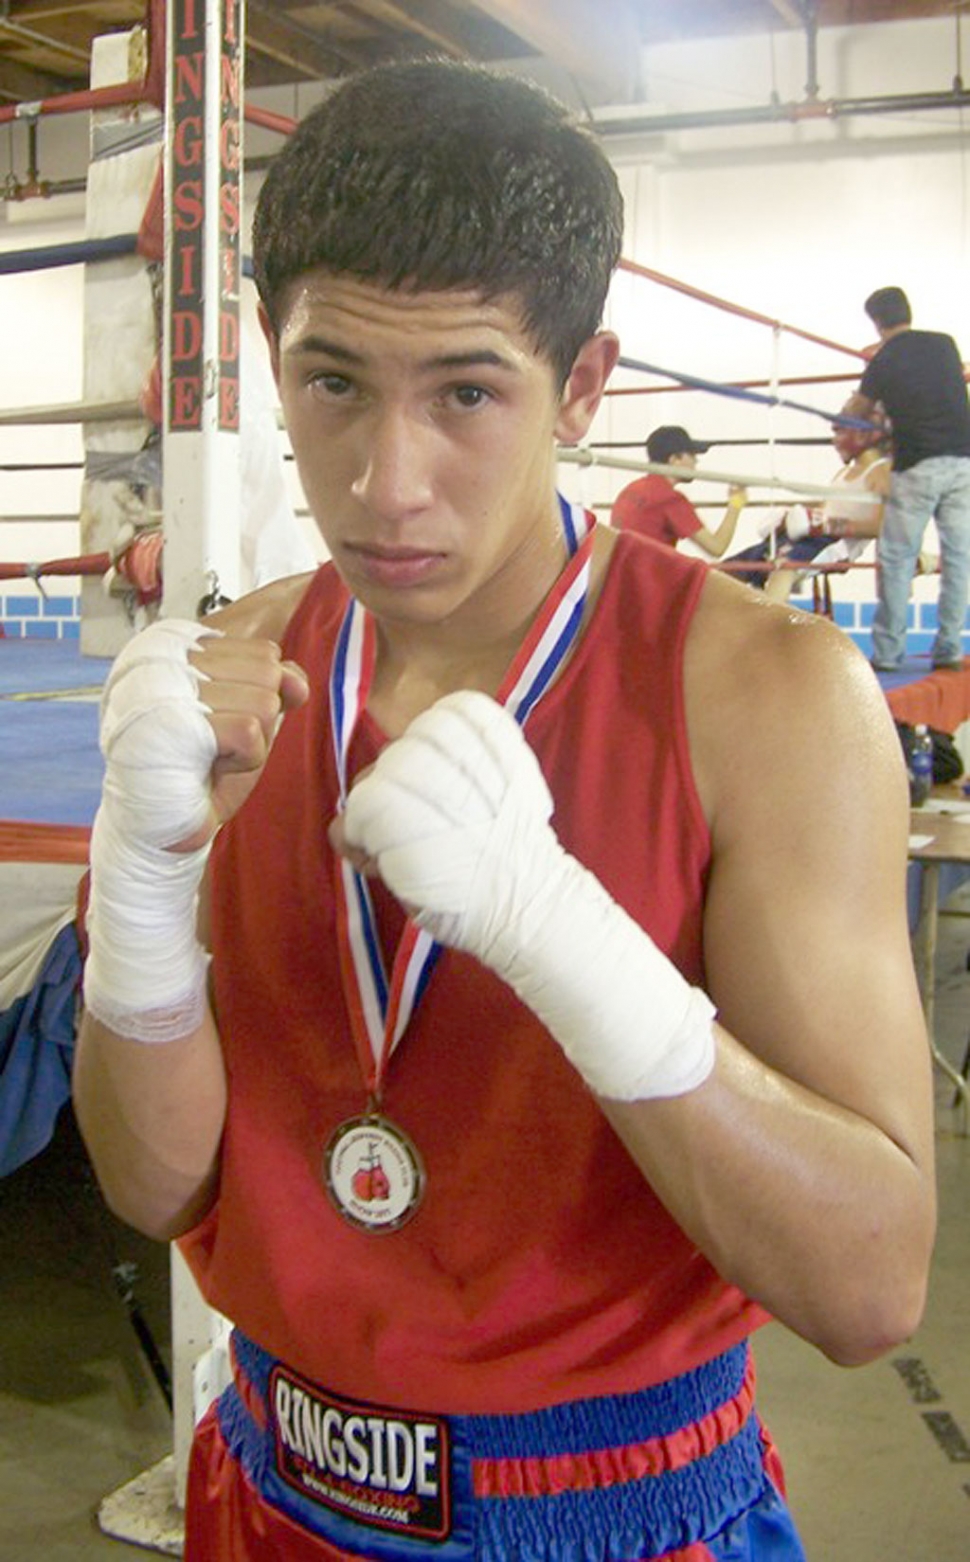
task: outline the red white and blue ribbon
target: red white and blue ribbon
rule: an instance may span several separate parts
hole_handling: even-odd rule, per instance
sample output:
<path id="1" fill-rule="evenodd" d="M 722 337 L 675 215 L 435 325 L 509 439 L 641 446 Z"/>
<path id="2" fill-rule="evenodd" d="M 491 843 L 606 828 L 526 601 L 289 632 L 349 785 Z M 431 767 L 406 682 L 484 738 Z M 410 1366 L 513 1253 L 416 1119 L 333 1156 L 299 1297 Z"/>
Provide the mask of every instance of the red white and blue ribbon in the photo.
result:
<path id="1" fill-rule="evenodd" d="M 388 978 L 367 880 L 340 856 L 336 880 L 342 979 L 355 1040 L 370 1093 L 378 1096 L 389 1059 L 399 1042 L 423 993 L 441 947 L 411 920 L 407 921 Z M 569 560 L 545 600 L 496 696 L 523 725 L 568 654 L 578 634 L 588 594 L 594 529 L 587 511 L 558 496 Z M 351 599 L 337 638 L 330 675 L 331 722 L 341 809 L 346 802 L 348 755 L 358 719 L 366 705 L 374 670 L 377 637 L 372 617 L 356 599 Z"/>

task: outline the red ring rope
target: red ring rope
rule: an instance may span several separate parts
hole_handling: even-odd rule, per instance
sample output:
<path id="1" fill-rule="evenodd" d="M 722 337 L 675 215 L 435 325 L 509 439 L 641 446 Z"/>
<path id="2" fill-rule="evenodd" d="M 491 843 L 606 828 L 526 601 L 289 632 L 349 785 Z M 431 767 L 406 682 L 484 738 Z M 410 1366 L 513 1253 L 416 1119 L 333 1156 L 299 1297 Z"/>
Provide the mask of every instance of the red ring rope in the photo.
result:
<path id="1" fill-rule="evenodd" d="M 110 553 L 103 553 L 69 558 L 57 559 L 38 564 L 21 562 L 9 563 L 0 563 L 0 580 L 27 579 L 37 580 L 44 576 L 93 576 L 104 575 L 112 565 Z"/>

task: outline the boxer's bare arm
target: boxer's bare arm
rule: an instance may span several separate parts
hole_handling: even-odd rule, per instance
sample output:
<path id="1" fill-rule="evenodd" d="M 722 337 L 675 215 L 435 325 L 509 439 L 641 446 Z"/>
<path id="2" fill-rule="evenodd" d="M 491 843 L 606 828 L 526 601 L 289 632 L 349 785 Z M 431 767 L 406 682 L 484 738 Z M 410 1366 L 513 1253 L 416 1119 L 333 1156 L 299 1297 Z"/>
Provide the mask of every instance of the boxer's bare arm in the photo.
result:
<path id="1" fill-rule="evenodd" d="M 192 1227 L 214 1197 L 226 1096 L 222 1053 L 216 1026 L 207 1003 L 198 1025 L 163 1042 L 147 1044 L 116 1032 L 87 1012 L 82 1017 L 75 1064 L 74 1097 L 78 1120 L 107 1200 L 120 1216 L 155 1238 L 168 1239 Z M 212 619 L 221 636 L 203 641 L 189 659 L 205 675 L 198 691 L 215 735 L 215 757 L 209 780 L 210 804 L 205 824 L 176 843 L 178 852 L 200 847 L 234 813 L 259 781 L 279 717 L 303 703 L 308 691 L 303 671 L 282 659 L 276 640 L 264 637 L 267 627 L 282 635 L 288 594 L 267 588 L 275 600 L 269 617 L 264 593 L 254 595 L 255 613 L 247 613 L 242 602 Z"/>
<path id="2" fill-rule="evenodd" d="M 189 1036 L 152 1048 L 115 1034 L 86 1013 L 81 1019 L 74 1068 L 73 1095 L 77 1119 L 106 1201 L 119 1217 L 156 1240 L 169 1240 L 189 1230 L 202 1217 L 215 1195 L 219 1152 L 225 1109 L 225 1080 L 221 1048 L 210 1010 L 201 1026 Z"/>
<path id="3" fill-rule="evenodd" d="M 712 833 L 713 856 L 704 921 L 707 986 L 719 1010 L 717 1066 L 701 1088 L 676 1100 L 603 1107 L 660 1196 L 720 1272 L 837 1360 L 853 1364 L 873 1357 L 911 1334 L 922 1312 L 935 1224 L 932 1085 L 928 1050 L 904 912 L 909 800 L 895 732 L 877 683 L 852 643 L 824 621 L 769 605 L 713 575 L 689 645 L 686 673 L 692 755 Z"/>

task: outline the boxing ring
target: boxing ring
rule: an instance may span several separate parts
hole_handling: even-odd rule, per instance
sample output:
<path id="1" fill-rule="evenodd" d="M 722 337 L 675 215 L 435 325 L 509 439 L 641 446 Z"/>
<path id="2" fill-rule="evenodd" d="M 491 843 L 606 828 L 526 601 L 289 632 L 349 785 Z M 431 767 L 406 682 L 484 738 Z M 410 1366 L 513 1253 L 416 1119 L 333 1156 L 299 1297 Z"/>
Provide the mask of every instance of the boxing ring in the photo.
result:
<path id="1" fill-rule="evenodd" d="M 622 260 L 612 295 L 610 325 L 618 326 L 624 352 L 588 445 L 594 459 L 642 450 L 649 429 L 666 423 L 686 425 L 693 437 L 711 445 L 711 452 L 701 460 L 690 489 L 691 501 L 700 512 L 724 507 L 723 489 L 716 498 L 707 478 L 739 483 L 750 488 L 750 499 L 737 530 L 736 551 L 755 540 L 755 517 L 784 496 L 810 492 L 806 485 L 831 483 L 836 458 L 829 448 L 830 425 L 841 421 L 840 408 L 878 345 L 853 346 L 705 290 L 627 257 Z M 823 571 L 798 571 L 801 582 L 791 597 L 795 605 L 824 610 L 869 655 L 876 592 L 874 543 L 849 567 L 831 565 Z M 932 570 L 915 581 L 911 599 L 907 644 L 911 658 L 929 652 L 935 634 L 937 585 Z M 602 483 L 586 490 L 596 511 L 609 512 L 619 484 Z M 724 470 L 737 461 L 739 447 L 760 447 L 761 455 L 750 479 L 745 469 Z M 710 323 L 702 334 L 696 328 L 697 316 Z M 640 224 L 633 206 L 634 242 Z M 717 568 L 738 568 L 722 558 Z M 644 224 L 644 244 L 649 245 L 649 224 Z M 637 470 L 657 470 L 642 462 Z M 840 576 L 838 593 L 830 590 Z"/>
<path id="2" fill-rule="evenodd" d="M 78 402 L 0 409 L 0 429 L 72 425 L 84 430 L 83 471 L 76 555 L 30 564 L 0 564 L 0 579 L 11 583 L 0 624 L 0 720 L 6 763 L 0 777 L 0 873 L 5 891 L 0 914 L 0 1175 L 40 1152 L 67 1100 L 83 948 L 83 898 L 88 842 L 103 770 L 97 746 L 97 698 L 112 656 L 132 631 L 160 612 L 194 617 L 203 604 L 237 592 L 239 537 L 215 522 L 241 507 L 238 461 L 240 380 L 239 296 L 245 271 L 239 231 L 177 235 L 163 220 L 182 181 L 195 177 L 190 118 L 174 108 L 161 150 L 166 80 L 178 83 L 168 102 L 200 83 L 180 49 L 178 5 L 152 0 L 146 11 L 147 61 L 139 77 L 33 106 L 35 112 L 141 115 L 157 120 L 151 158 L 137 145 L 138 189 L 113 218 L 110 179 L 93 192 L 95 236 L 73 244 L 0 253 L 0 280 L 17 272 L 83 265 L 87 279 L 85 306 L 95 324 L 85 344 L 84 398 Z M 586 446 L 560 452 L 560 486 L 605 519 L 618 485 L 640 471 L 678 472 L 638 458 L 647 426 L 684 421 L 718 453 L 697 471 L 698 507 L 721 506 L 725 484 L 749 489 L 752 513 L 790 497 L 822 501 L 833 494 L 828 432 L 842 394 L 820 407 L 785 393 L 857 381 L 866 354 L 625 259 L 611 297 L 609 323 L 631 342 Z M 738 360 L 761 364 L 743 378 L 717 378 L 704 360 L 684 369 L 659 367 L 621 322 L 645 314 L 637 288 L 660 288 L 688 307 L 714 310 L 767 342 Z M 226 211 L 226 187 L 239 190 L 242 117 L 282 135 L 293 123 L 239 102 L 240 5 L 207 0 L 217 19 L 213 32 L 217 68 L 236 88 L 194 108 L 222 158 L 210 157 L 202 205 Z M 163 279 L 168 291 L 161 311 L 141 332 L 136 372 L 113 384 L 98 357 L 110 317 L 110 288 L 145 295 Z M 152 1490 L 121 1498 L 122 1512 L 102 1519 L 109 1532 L 175 1554 L 179 1523 L 171 1508 L 180 1473 L 167 1461 Z M 206 1325 L 175 1284 L 175 1464 L 188 1443 L 197 1360 L 205 1354 Z M 952 732 L 970 718 L 970 672 L 925 678 L 917 656 L 928 625 L 915 625 L 909 678 L 886 699 L 939 699 L 942 718 L 918 716 Z M 834 620 L 868 650 L 865 594 L 834 606 Z M 817 355 L 832 352 L 852 361 L 854 371 L 820 372 Z M 812 350 L 809 363 L 784 365 L 782 348 L 792 344 Z M 188 300 L 175 295 L 172 278 L 193 275 L 200 283 Z M 237 45 L 226 77 L 226 15 Z M 202 396 L 198 386 L 214 358 L 217 382 Z M 758 448 L 762 455 L 738 460 L 738 447 Z M 186 526 L 186 513 L 203 517 L 197 529 Z M 712 433 L 715 406 L 722 426 Z"/>
<path id="3" fill-rule="evenodd" d="M 77 926 L 77 896 L 87 861 L 89 835 L 103 771 L 97 741 L 97 696 L 109 663 L 80 657 L 75 643 L 0 640 L 0 745 L 6 759 L 0 773 L 0 905 L 3 909 L 0 942 L 0 1175 L 8 1174 L 40 1151 L 50 1139 L 58 1113 L 70 1095 L 70 1068 L 81 957 Z"/>

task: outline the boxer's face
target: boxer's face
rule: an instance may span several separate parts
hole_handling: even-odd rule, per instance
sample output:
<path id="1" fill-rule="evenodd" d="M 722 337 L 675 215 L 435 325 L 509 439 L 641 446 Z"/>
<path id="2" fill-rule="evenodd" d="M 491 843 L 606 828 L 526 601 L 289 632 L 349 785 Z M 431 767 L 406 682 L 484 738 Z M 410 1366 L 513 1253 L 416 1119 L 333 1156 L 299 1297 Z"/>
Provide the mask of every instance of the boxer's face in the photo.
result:
<path id="1" fill-rule="evenodd" d="M 858 431 L 851 429 L 837 426 L 833 432 L 832 443 L 840 458 L 845 464 L 849 464 L 861 455 L 866 446 Z"/>
<path id="2" fill-rule="evenodd" d="M 580 438 L 596 406 L 590 388 L 598 372 L 579 367 L 560 397 L 550 362 L 537 354 L 510 299 L 483 302 L 475 292 L 392 292 L 351 279 L 313 271 L 290 288 L 277 340 L 268 332 L 284 412 L 306 497 L 337 567 L 354 593 L 381 618 L 435 624 L 456 614 L 510 609 L 561 564 L 560 522 L 553 494 L 555 440 Z"/>

